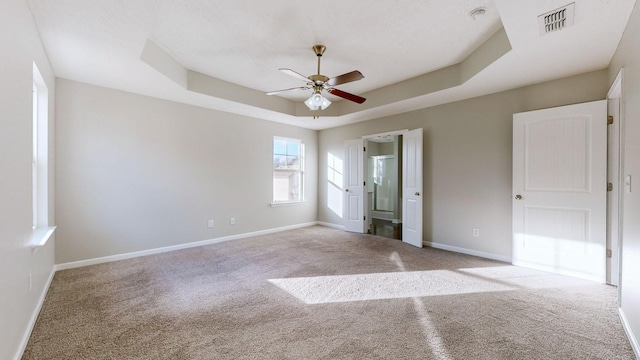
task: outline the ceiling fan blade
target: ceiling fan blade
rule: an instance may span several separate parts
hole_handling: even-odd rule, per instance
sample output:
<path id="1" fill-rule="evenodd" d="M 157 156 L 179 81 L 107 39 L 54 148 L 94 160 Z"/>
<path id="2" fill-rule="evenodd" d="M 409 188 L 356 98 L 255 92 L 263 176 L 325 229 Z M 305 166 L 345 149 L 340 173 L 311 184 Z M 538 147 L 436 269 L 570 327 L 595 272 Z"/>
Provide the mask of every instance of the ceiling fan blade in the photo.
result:
<path id="1" fill-rule="evenodd" d="M 284 92 L 295 90 L 307 90 L 311 88 L 309 87 L 304 86 L 302 87 L 297 87 L 293 88 L 285 89 L 269 92 L 266 93 L 266 95 L 273 95 Z"/>
<path id="2" fill-rule="evenodd" d="M 364 77 L 360 71 L 356 70 L 337 76 L 330 79 L 326 82 L 329 86 L 333 86 L 347 83 L 359 80 L 364 78 Z"/>
<path id="3" fill-rule="evenodd" d="M 281 68 L 278 70 L 282 71 L 282 72 L 294 77 L 306 82 L 310 82 L 310 79 L 307 77 L 290 69 L 285 68 Z"/>
<path id="4" fill-rule="evenodd" d="M 339 97 L 361 104 L 366 101 L 366 99 L 362 97 L 346 92 L 339 90 L 340 89 L 330 88 L 332 89 L 327 89 L 328 92 Z"/>

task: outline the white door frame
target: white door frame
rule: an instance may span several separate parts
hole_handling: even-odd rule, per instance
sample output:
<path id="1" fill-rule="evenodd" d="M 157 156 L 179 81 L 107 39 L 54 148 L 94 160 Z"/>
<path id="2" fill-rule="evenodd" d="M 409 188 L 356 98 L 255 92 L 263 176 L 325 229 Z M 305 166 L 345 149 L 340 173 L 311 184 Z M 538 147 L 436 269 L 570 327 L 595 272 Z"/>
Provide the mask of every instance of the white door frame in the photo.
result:
<path id="1" fill-rule="evenodd" d="M 623 219 L 622 215 L 623 207 L 623 199 L 625 190 L 623 162 L 624 158 L 624 126 L 622 86 L 623 68 L 618 73 L 609 90 L 607 95 L 608 105 L 608 115 L 613 117 L 613 124 L 609 126 L 612 143 L 608 144 L 608 168 L 610 172 L 608 175 L 608 180 L 613 186 L 612 197 L 608 197 L 607 206 L 607 216 L 608 220 L 607 237 L 607 245 L 611 252 L 611 257 L 608 261 L 607 275 L 607 281 L 609 284 L 619 286 L 621 277 L 621 258 Z M 618 296 L 618 303 L 620 300 L 620 296 Z"/>
<path id="2" fill-rule="evenodd" d="M 362 171 L 366 179 L 368 172 L 368 149 L 369 148 L 368 143 L 369 139 L 382 138 L 382 137 L 391 136 L 402 135 L 410 130 L 406 129 L 402 129 L 389 132 L 375 134 L 371 134 L 362 136 L 363 145 L 365 149 L 364 154 L 363 168 Z M 364 196 L 363 213 L 368 215 L 368 210 L 370 205 L 366 190 L 369 185 L 370 184 L 366 184 L 364 192 Z M 365 225 L 368 230 L 372 222 L 372 218 L 366 218 Z M 397 166 L 403 166 L 399 161 Z M 399 188 L 403 185 L 400 184 L 396 184 Z"/>
<path id="3" fill-rule="evenodd" d="M 365 149 L 367 148 L 368 140 L 388 136 L 405 135 L 409 133 L 409 129 L 401 129 L 382 133 L 370 134 L 362 136 L 362 139 L 364 143 Z M 367 213 L 368 206 L 366 196 L 363 206 L 363 213 Z M 363 161 L 363 174 L 367 174 L 367 161 Z M 402 212 L 403 224 L 405 221 L 405 211 Z M 402 237 L 405 238 L 404 229 L 404 224 Z M 366 153 L 367 155 L 366 149 L 364 158 L 367 158 Z M 398 184 L 398 186 L 403 187 L 403 184 Z M 401 162 L 397 166 L 403 166 Z M 420 217 L 419 221 L 422 222 L 422 217 Z M 404 141 L 403 144 L 404 147 Z M 404 197 L 404 191 L 403 194 Z M 419 227 L 422 228 L 422 226 Z"/>

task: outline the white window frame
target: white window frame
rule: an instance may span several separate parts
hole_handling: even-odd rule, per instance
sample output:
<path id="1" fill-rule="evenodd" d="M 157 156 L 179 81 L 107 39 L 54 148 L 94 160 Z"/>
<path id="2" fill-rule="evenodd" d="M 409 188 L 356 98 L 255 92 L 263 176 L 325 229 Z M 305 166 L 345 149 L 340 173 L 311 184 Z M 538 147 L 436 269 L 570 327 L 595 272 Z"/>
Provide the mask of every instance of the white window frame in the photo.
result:
<path id="1" fill-rule="evenodd" d="M 272 165 L 272 199 L 271 206 L 277 206 L 301 203 L 305 201 L 305 144 L 301 139 L 297 139 L 278 136 L 273 137 L 271 157 Z M 276 156 L 275 141 L 285 141 L 289 143 L 293 142 L 298 144 L 299 160 L 299 170 L 286 169 L 288 170 L 277 169 L 273 159 Z M 294 173 L 299 174 L 300 183 L 297 190 L 299 197 L 298 199 L 278 200 L 276 198 L 276 189 L 275 191 L 276 183 L 276 173 L 285 172 L 288 171 L 293 171 Z M 277 154 L 280 155 L 288 155 L 286 154 Z"/>
<path id="2" fill-rule="evenodd" d="M 49 221 L 49 185 L 48 181 L 49 173 L 49 166 L 48 162 L 49 158 L 48 148 L 49 124 L 49 118 L 48 114 L 49 110 L 48 98 L 49 94 L 46 84 L 37 66 L 34 61 L 33 66 L 33 78 L 32 82 L 33 90 L 32 115 L 32 222 L 33 231 L 31 241 L 34 251 L 39 247 L 44 246 L 55 230 L 55 226 L 50 226 Z"/>

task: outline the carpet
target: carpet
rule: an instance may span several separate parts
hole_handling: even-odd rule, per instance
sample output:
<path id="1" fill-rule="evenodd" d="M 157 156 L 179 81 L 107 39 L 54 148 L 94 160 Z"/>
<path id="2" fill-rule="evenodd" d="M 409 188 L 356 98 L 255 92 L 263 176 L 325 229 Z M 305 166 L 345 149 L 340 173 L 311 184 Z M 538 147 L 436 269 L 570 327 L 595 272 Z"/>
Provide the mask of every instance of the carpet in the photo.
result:
<path id="1" fill-rule="evenodd" d="M 60 271 L 55 275 L 22 359 L 557 359 L 635 359 L 616 311 L 617 288 L 605 285 L 513 266 L 500 262 L 429 248 L 419 249 L 395 240 L 370 235 L 349 233 L 321 226 L 305 228 L 126 260 Z"/>

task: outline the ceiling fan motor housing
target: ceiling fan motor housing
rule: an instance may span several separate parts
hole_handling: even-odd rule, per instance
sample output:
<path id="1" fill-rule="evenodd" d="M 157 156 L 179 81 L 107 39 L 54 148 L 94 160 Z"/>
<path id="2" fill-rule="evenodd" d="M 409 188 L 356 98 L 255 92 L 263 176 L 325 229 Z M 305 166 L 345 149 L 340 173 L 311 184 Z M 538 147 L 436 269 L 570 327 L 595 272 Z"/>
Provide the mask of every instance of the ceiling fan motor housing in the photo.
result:
<path id="1" fill-rule="evenodd" d="M 308 78 L 316 85 L 321 85 L 329 80 L 329 77 L 322 75 L 312 75 Z"/>

